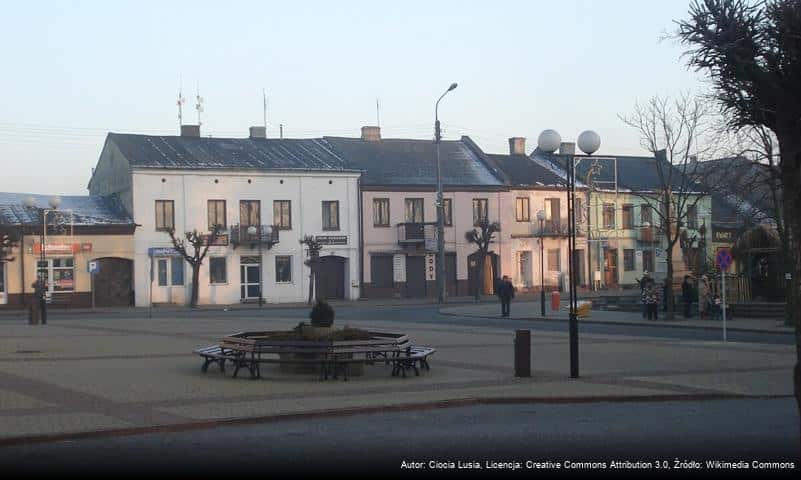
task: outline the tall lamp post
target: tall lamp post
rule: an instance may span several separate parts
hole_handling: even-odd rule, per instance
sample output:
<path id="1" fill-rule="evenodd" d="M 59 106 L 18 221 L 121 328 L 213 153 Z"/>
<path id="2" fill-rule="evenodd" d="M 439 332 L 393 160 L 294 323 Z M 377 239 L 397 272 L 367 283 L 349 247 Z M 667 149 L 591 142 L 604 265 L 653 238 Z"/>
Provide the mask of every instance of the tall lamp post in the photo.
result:
<path id="1" fill-rule="evenodd" d="M 444 249 L 444 233 L 443 190 L 441 172 L 440 152 L 441 134 L 440 123 L 438 119 L 438 107 L 439 103 L 447 93 L 457 88 L 457 83 L 452 83 L 444 93 L 440 96 L 435 105 L 435 141 L 437 198 L 436 202 L 437 212 L 437 253 L 436 262 L 437 274 L 438 302 L 443 304 L 445 296 L 445 272 Z"/>
<path id="2" fill-rule="evenodd" d="M 48 210 L 37 205 L 35 197 L 29 196 L 24 199 L 23 204 L 25 207 L 36 211 L 41 226 L 39 234 L 40 240 L 40 255 L 37 267 L 37 287 L 35 294 L 39 297 L 40 317 L 41 324 L 47 324 L 47 304 L 46 300 L 48 287 L 45 275 L 48 271 L 48 267 L 45 252 L 45 243 L 47 223 L 46 218 Z M 61 203 L 61 198 L 58 196 L 53 196 L 48 199 L 49 206 L 54 210 L 58 209 Z"/>
<path id="3" fill-rule="evenodd" d="M 543 226 L 546 215 L 545 210 L 539 210 L 536 215 L 537 220 L 539 221 L 540 233 L 540 255 L 541 277 L 541 314 L 544 318 L 545 314 L 545 303 L 544 280 L 544 230 Z"/>
<path id="4" fill-rule="evenodd" d="M 568 271 L 570 287 L 569 292 L 569 300 L 570 306 L 569 317 L 570 378 L 579 378 L 578 338 L 577 305 L 577 280 L 575 260 L 576 244 L 575 193 L 575 158 L 574 154 L 558 155 L 566 160 L 565 167 L 567 176 L 568 198 Z M 538 138 L 538 146 L 541 151 L 552 155 L 561 146 L 561 136 L 554 130 L 544 130 Z M 577 140 L 578 147 L 588 156 L 593 154 L 600 146 L 600 138 L 598 134 L 589 130 L 581 133 Z"/>

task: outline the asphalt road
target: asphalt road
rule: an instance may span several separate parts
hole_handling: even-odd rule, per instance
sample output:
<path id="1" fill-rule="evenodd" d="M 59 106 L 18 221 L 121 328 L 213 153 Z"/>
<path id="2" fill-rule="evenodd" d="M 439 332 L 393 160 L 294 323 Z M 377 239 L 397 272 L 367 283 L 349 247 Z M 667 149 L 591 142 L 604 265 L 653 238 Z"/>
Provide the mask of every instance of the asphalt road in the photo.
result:
<path id="1" fill-rule="evenodd" d="M 112 473 L 139 474 L 189 471 L 206 475 L 242 472 L 309 473 L 359 472 L 382 476 L 404 473 L 402 462 L 423 464 L 416 471 L 444 473 L 511 473 L 507 470 L 487 470 L 487 462 L 521 462 L 520 473 L 526 473 L 525 461 L 561 463 L 564 474 L 566 462 L 607 462 L 607 472 L 611 461 L 648 462 L 673 469 L 675 460 L 699 463 L 693 472 L 725 474 L 729 471 L 707 469 L 706 461 L 719 460 L 750 463 L 754 461 L 793 462 L 796 470 L 764 470 L 769 474 L 799 474 L 799 422 L 794 400 L 788 398 L 658 402 L 488 405 L 282 421 L 199 430 L 13 446 L 0 448 L 0 471 L 23 474 L 44 473 Z M 431 467 L 430 462 L 477 462 L 483 467 L 481 471 Z"/>

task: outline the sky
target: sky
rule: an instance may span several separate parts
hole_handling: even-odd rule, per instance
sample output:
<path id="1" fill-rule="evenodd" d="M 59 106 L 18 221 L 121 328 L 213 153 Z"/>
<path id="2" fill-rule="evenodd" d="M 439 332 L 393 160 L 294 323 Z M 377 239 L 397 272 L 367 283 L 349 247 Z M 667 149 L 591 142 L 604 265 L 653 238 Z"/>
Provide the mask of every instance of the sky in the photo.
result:
<path id="1" fill-rule="evenodd" d="M 600 133 L 602 155 L 645 155 L 636 132 L 618 118 L 631 112 L 635 103 L 656 95 L 669 96 L 704 91 L 701 75 L 688 69 L 677 41 L 663 37 L 675 31 L 675 20 L 686 18 L 690 0 L 657 0 L 402 1 L 228 1 L 158 2 L 140 1 L 1 2 L 0 27 L 0 191 L 84 195 L 108 131 L 174 136 L 179 131 L 177 100 L 180 87 L 186 100 L 183 110 L 184 123 L 198 123 L 195 100 L 198 90 L 204 101 L 201 135 L 220 137 L 246 137 L 250 126 L 263 124 L 263 90 L 268 97 L 268 137 L 278 137 L 280 123 L 285 137 L 359 136 L 361 126 L 380 123 L 383 138 L 433 138 L 434 103 L 453 81 L 459 86 L 440 102 L 439 115 L 446 140 L 468 135 L 488 153 L 507 153 L 509 137 L 524 136 L 531 151 L 541 130 L 555 128 L 565 141 L 572 141 L 587 128 Z"/>

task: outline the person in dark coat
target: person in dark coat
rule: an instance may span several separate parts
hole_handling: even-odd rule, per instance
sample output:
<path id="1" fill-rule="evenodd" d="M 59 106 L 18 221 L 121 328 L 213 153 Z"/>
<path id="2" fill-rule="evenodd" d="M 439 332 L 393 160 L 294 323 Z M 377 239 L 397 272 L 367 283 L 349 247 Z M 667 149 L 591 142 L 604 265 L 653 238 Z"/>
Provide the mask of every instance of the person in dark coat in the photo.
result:
<path id="1" fill-rule="evenodd" d="M 496 292 L 501 302 L 501 310 L 502 316 L 507 317 L 510 315 L 510 306 L 511 300 L 514 296 L 514 288 L 508 276 L 503 276 L 496 289 Z"/>
<path id="2" fill-rule="evenodd" d="M 685 275 L 684 280 L 682 284 L 682 299 L 684 307 L 684 318 L 690 318 L 691 314 L 691 306 L 694 300 L 694 289 L 692 284 L 690 275 Z"/>

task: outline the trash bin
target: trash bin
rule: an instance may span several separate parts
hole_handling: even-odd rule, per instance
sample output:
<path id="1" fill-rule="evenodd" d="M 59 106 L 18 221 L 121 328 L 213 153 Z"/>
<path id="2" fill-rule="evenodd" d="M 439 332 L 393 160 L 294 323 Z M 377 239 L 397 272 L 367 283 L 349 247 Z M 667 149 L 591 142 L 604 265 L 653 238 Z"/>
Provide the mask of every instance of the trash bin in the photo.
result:
<path id="1" fill-rule="evenodd" d="M 514 359 L 515 377 L 531 377 L 531 353 L 530 330 L 515 330 L 514 349 Z"/>
<path id="2" fill-rule="evenodd" d="M 551 310 L 555 312 L 559 310 L 560 306 L 560 294 L 558 291 L 555 291 L 551 292 Z"/>

